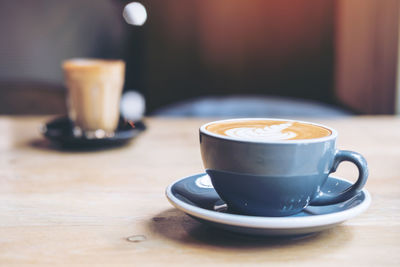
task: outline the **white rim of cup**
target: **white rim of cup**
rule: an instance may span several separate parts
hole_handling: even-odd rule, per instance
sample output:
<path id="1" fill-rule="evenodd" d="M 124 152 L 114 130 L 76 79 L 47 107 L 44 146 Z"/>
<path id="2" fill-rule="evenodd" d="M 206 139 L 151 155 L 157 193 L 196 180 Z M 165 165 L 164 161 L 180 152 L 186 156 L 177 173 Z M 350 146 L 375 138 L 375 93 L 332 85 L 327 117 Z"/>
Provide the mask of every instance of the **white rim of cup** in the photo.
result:
<path id="1" fill-rule="evenodd" d="M 251 143 L 270 144 L 296 144 L 313 143 L 322 142 L 334 139 L 338 136 L 338 132 L 334 129 L 330 127 L 321 124 L 310 122 L 298 120 L 285 119 L 271 118 L 238 118 L 236 119 L 228 119 L 213 121 L 205 124 L 200 127 L 200 132 L 206 135 L 221 139 L 232 141 L 241 142 Z M 324 137 L 308 139 L 284 140 L 273 141 L 271 140 L 265 141 L 246 139 L 237 138 L 235 137 L 225 136 L 213 133 L 207 130 L 206 127 L 212 124 L 228 122 L 241 121 L 256 121 L 254 120 L 261 121 L 259 120 L 290 122 L 297 122 L 305 124 L 308 124 L 321 127 L 327 129 L 331 131 L 331 135 Z"/>

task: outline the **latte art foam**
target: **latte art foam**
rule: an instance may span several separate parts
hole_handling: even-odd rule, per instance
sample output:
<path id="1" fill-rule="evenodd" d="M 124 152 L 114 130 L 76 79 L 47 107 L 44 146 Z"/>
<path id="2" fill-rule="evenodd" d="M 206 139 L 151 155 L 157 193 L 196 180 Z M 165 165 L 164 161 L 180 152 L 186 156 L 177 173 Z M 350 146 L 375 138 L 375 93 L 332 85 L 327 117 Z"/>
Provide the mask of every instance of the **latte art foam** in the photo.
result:
<path id="1" fill-rule="evenodd" d="M 263 128 L 254 128 L 248 127 L 234 128 L 226 130 L 225 133 L 226 136 L 235 137 L 243 139 L 259 140 L 261 141 L 265 140 L 266 141 L 289 140 L 294 138 L 298 135 L 296 133 L 291 131 L 283 132 L 283 131 L 293 124 L 291 123 L 283 123 L 283 124 L 267 126 Z"/>
<path id="2" fill-rule="evenodd" d="M 286 121 L 260 120 L 234 120 L 230 121 L 223 121 L 211 124 L 206 127 L 207 130 L 213 133 L 243 140 L 264 141 L 283 141 L 287 140 L 310 139 L 326 137 L 332 134 L 330 130 L 320 126 L 298 122 Z"/>

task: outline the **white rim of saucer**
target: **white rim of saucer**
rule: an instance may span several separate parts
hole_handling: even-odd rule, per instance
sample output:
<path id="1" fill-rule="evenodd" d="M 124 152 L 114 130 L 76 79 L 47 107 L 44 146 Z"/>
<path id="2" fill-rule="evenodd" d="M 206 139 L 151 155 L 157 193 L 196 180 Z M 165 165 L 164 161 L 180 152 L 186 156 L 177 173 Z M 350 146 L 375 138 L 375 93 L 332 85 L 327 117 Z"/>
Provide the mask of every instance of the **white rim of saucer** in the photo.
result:
<path id="1" fill-rule="evenodd" d="M 235 226 L 251 228 L 272 229 L 291 229 L 313 227 L 340 223 L 356 216 L 367 210 L 371 203 L 371 197 L 369 193 L 366 189 L 361 190 L 365 194 L 365 198 L 363 202 L 356 206 L 343 211 L 321 215 L 316 215 L 301 217 L 265 217 L 242 215 L 230 214 L 213 211 L 190 205 L 176 198 L 172 193 L 172 186 L 178 182 L 189 177 L 182 178 L 169 185 L 166 190 L 166 196 L 170 203 L 178 209 L 188 214 L 198 218 L 217 223 Z M 334 176 L 329 176 L 346 182 L 352 183 L 345 179 Z"/>
<path id="2" fill-rule="evenodd" d="M 295 144 L 314 143 L 323 142 L 329 140 L 334 139 L 338 136 L 338 132 L 334 129 L 330 127 L 321 124 L 310 122 L 298 120 L 285 119 L 273 118 L 237 118 L 235 119 L 228 119 L 213 121 L 202 125 L 199 129 L 200 132 L 206 135 L 221 139 L 242 142 L 250 143 L 273 144 Z M 219 123 L 237 121 L 247 121 L 256 120 L 269 120 L 287 122 L 296 122 L 313 125 L 325 128 L 331 131 L 331 135 L 325 137 L 309 139 L 287 140 L 282 141 L 280 140 L 274 141 L 268 140 L 270 141 L 251 140 L 238 138 L 216 134 L 211 132 L 206 129 L 206 127 L 212 124 Z"/>

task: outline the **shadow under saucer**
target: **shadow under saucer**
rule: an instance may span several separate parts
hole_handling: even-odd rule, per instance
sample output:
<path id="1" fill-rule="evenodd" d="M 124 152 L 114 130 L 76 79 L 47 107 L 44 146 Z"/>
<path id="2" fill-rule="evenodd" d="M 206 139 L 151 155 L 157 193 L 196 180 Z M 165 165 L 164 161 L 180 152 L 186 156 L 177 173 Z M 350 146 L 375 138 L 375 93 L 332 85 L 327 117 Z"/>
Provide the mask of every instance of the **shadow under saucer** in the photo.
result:
<path id="1" fill-rule="evenodd" d="M 266 249 L 281 248 L 281 247 L 294 248 L 300 245 L 304 247 L 313 247 L 317 245 L 326 246 L 330 244 L 340 247 L 345 243 L 352 239 L 351 231 L 346 231 L 346 227 L 336 227 L 322 232 L 318 232 L 304 235 L 280 236 L 250 235 L 242 234 L 235 232 L 227 231 L 204 224 L 198 222 L 177 209 L 170 209 L 155 215 L 148 225 L 151 232 L 155 233 L 169 240 L 187 245 L 188 244 L 198 245 L 205 244 L 216 247 L 223 247 L 229 249 L 235 249 L 239 248 L 242 250 Z"/>

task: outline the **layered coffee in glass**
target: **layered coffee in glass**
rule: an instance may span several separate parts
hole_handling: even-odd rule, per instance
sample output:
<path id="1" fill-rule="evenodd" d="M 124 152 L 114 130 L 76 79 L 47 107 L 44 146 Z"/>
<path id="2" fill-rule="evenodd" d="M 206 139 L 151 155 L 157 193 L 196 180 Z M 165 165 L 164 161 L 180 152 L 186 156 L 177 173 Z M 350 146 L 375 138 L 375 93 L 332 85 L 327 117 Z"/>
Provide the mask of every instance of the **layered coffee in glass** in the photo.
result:
<path id="1" fill-rule="evenodd" d="M 74 124 L 74 135 L 79 137 L 83 135 L 88 138 L 100 138 L 113 136 L 118 125 L 119 117 L 120 100 L 124 82 L 125 70 L 125 62 L 121 60 L 85 59 L 80 59 L 71 59 L 63 62 L 63 67 L 65 82 L 68 92 L 68 97 L 67 101 L 69 117 Z"/>

